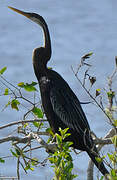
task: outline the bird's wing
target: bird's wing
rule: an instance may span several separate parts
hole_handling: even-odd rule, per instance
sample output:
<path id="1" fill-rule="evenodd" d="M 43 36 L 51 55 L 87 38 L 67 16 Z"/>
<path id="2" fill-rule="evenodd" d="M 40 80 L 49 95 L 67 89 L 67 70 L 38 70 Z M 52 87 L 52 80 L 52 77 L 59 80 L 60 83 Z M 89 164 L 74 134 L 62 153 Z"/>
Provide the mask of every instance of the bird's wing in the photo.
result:
<path id="1" fill-rule="evenodd" d="M 89 130 L 90 128 L 88 122 L 84 113 L 82 109 L 79 101 L 73 92 L 69 91 L 68 92 L 66 88 L 57 88 L 55 87 L 51 89 L 50 94 L 50 98 L 52 105 L 54 111 L 64 124 L 66 124 L 67 127 L 72 128 L 72 129 L 78 131 L 81 135 L 87 129 Z"/>

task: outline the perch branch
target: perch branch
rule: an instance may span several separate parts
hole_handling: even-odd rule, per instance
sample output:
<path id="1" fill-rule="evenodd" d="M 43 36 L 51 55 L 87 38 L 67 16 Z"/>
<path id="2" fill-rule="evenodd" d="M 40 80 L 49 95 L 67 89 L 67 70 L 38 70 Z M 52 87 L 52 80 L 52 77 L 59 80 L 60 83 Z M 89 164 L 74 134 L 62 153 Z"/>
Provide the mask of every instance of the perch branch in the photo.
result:
<path id="1" fill-rule="evenodd" d="M 39 132 L 37 133 L 39 134 L 35 133 L 31 132 L 31 134 L 30 132 L 28 136 L 27 134 L 27 136 L 23 138 L 15 136 L 11 136 L 0 139 L 0 145 L 2 143 L 11 141 L 15 143 L 13 144 L 23 143 L 27 143 L 31 141 L 32 139 L 36 139 L 40 145 L 46 149 L 47 150 L 51 151 L 55 151 L 56 145 L 56 143 L 51 143 L 47 144 L 39 135 L 40 134 L 41 135 L 45 133 L 41 132 L 43 133 Z M 46 136 L 48 133 L 45 132 Z"/>
<path id="2" fill-rule="evenodd" d="M 11 126 L 25 123 L 29 123 L 38 122 L 43 122 L 48 120 L 44 119 L 32 119 L 30 120 L 23 120 L 12 122 L 2 126 L 0 126 L 0 130 Z"/>

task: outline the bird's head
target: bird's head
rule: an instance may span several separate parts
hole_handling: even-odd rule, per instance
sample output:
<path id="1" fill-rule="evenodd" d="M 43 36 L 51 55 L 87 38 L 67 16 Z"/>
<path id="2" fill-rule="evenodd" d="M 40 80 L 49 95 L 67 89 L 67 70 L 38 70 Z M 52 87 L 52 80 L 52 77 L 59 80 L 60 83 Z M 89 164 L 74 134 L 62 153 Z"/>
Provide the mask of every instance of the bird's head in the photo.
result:
<path id="1" fill-rule="evenodd" d="M 46 65 L 49 60 L 50 60 L 51 54 L 51 45 L 49 33 L 47 25 L 43 17 L 38 14 L 34 13 L 30 13 L 19 10 L 15 8 L 9 6 L 10 9 L 28 18 L 36 23 L 42 27 L 44 31 L 44 36 L 45 42 L 44 46 L 39 48 L 35 48 L 33 51 L 33 64 L 35 68 L 41 71 L 44 69 L 42 68 L 46 68 Z"/>
<path id="2" fill-rule="evenodd" d="M 40 25 L 40 26 L 44 26 L 42 25 L 46 24 L 44 18 L 38 14 L 34 13 L 30 13 L 22 11 L 18 9 L 8 6 L 8 8 L 9 8 L 14 11 L 28 18 L 34 22 Z"/>

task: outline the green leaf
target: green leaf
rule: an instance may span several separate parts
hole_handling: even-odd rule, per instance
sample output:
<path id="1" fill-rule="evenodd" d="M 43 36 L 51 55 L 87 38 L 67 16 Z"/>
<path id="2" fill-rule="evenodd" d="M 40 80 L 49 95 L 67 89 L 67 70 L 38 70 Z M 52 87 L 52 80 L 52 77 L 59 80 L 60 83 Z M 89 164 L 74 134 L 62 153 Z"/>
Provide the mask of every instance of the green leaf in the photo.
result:
<path id="1" fill-rule="evenodd" d="M 49 161 L 52 163 L 54 163 L 54 157 L 50 156 L 52 157 L 48 157 Z"/>
<path id="2" fill-rule="evenodd" d="M 17 153 L 16 153 L 11 150 L 10 150 L 13 156 L 17 157 L 18 158 L 19 157 Z"/>
<path id="3" fill-rule="evenodd" d="M 112 169 L 111 171 L 111 175 L 112 177 L 116 177 L 116 173 L 115 169 Z"/>
<path id="4" fill-rule="evenodd" d="M 91 55 L 92 57 L 93 53 L 94 52 L 91 52 L 86 54 L 81 58 L 85 59 L 90 58 Z"/>
<path id="5" fill-rule="evenodd" d="M 19 84 L 18 82 L 18 86 L 22 88 L 24 87 L 24 82 L 20 82 Z"/>
<path id="6" fill-rule="evenodd" d="M 0 75 L 1 75 L 6 71 L 7 67 L 5 67 L 0 70 Z"/>
<path id="7" fill-rule="evenodd" d="M 8 88 L 6 88 L 4 94 L 4 95 L 8 95 Z"/>
<path id="8" fill-rule="evenodd" d="M 59 127 L 59 131 L 62 137 L 64 137 L 65 133 L 67 132 L 69 128 L 67 128 L 63 130 L 60 128 Z"/>
<path id="9" fill-rule="evenodd" d="M 59 130 L 63 139 L 64 139 L 71 135 L 72 134 L 68 133 L 67 132 L 69 128 L 67 128 L 63 130 L 60 128 L 59 129 Z"/>
<path id="10" fill-rule="evenodd" d="M 8 102 L 5 106 L 6 109 L 11 103 L 9 100 Z"/>
<path id="11" fill-rule="evenodd" d="M 87 54 L 89 55 L 87 56 L 92 56 L 93 54 L 93 52 L 91 52 Z"/>
<path id="12" fill-rule="evenodd" d="M 33 82 L 29 85 L 34 86 L 38 84 L 39 83 L 32 81 Z"/>
<path id="13" fill-rule="evenodd" d="M 34 171 L 34 168 L 32 167 L 29 169 L 32 171 Z"/>
<path id="14" fill-rule="evenodd" d="M 113 123 L 116 128 L 117 126 L 117 119 L 113 121 L 115 122 Z"/>
<path id="15" fill-rule="evenodd" d="M 0 159 L 0 163 L 5 163 L 5 159 L 4 161 L 1 157 Z"/>
<path id="16" fill-rule="evenodd" d="M 16 147 L 15 149 L 17 156 L 20 156 L 21 154 L 20 149 L 19 151 Z"/>
<path id="17" fill-rule="evenodd" d="M 48 67 L 48 69 L 52 70 L 52 67 Z"/>
<path id="18" fill-rule="evenodd" d="M 53 137 L 54 137 L 54 134 L 51 128 L 47 128 L 46 131 L 47 132 Z"/>
<path id="19" fill-rule="evenodd" d="M 67 133 L 65 134 L 63 139 L 64 139 L 71 135 L 70 133 Z"/>
<path id="20" fill-rule="evenodd" d="M 117 135 L 116 135 L 112 137 L 111 139 L 112 143 L 116 146 L 114 147 L 117 147 Z"/>
<path id="21" fill-rule="evenodd" d="M 56 163 L 57 168 L 60 164 L 61 162 L 61 157 L 58 157 L 58 161 L 57 159 Z"/>
<path id="22" fill-rule="evenodd" d="M 62 137 L 58 134 L 56 132 L 57 145 L 58 143 L 58 145 L 62 143 Z"/>
<path id="23" fill-rule="evenodd" d="M 114 159 L 114 155 L 112 154 L 107 153 L 110 160 L 112 161 Z"/>
<path id="24" fill-rule="evenodd" d="M 19 84 L 18 82 L 18 86 L 25 89 L 25 90 L 29 92 L 36 91 L 38 90 L 34 87 L 34 86 L 38 84 L 37 82 L 33 82 L 29 84 L 30 83 L 26 83 L 26 85 L 24 82 L 20 82 Z"/>
<path id="25" fill-rule="evenodd" d="M 109 98 L 113 98 L 115 96 L 115 92 L 114 91 L 111 91 L 107 92 L 108 99 Z"/>
<path id="26" fill-rule="evenodd" d="M 12 109 L 16 109 L 18 111 L 19 110 L 18 106 L 20 103 L 18 100 L 14 99 L 11 101 L 11 105 Z"/>
<path id="27" fill-rule="evenodd" d="M 63 132 L 64 136 L 67 132 L 69 128 L 67 128 L 61 131 L 60 129 L 60 132 L 64 131 Z"/>
<path id="28" fill-rule="evenodd" d="M 104 178 L 104 176 L 101 176 L 100 180 L 103 180 Z"/>
<path id="29" fill-rule="evenodd" d="M 28 164 L 25 168 L 26 171 L 30 169 L 30 164 Z"/>
<path id="30" fill-rule="evenodd" d="M 28 164 L 25 168 L 26 172 L 28 170 L 34 171 L 34 168 L 31 167 L 29 163 Z"/>
<path id="31" fill-rule="evenodd" d="M 67 172 L 71 172 L 73 168 L 73 164 L 72 161 L 68 161 L 67 169 L 66 167 Z"/>
<path id="32" fill-rule="evenodd" d="M 96 161 L 99 163 L 103 162 L 101 161 L 103 160 L 99 157 L 95 157 Z"/>
<path id="33" fill-rule="evenodd" d="M 69 148 L 73 143 L 71 142 L 67 142 L 63 141 L 66 135 L 67 136 L 71 133 L 67 133 L 68 129 L 69 128 L 62 130 L 60 127 L 59 130 L 60 133 L 58 135 L 57 133 L 55 134 L 57 145 L 56 152 L 55 150 L 54 154 L 49 154 L 52 156 L 48 158 L 51 164 L 53 164 L 53 166 L 50 166 L 54 168 L 55 175 L 53 179 L 66 180 L 66 179 L 71 180 L 77 177 L 77 175 L 72 174 L 73 166 L 73 161 L 72 157 L 70 153 L 71 152 Z"/>
<path id="34" fill-rule="evenodd" d="M 31 161 L 32 166 L 34 166 L 38 165 L 38 159 L 36 158 L 32 158 Z"/>
<path id="35" fill-rule="evenodd" d="M 72 144 L 73 146 L 73 142 L 67 141 L 69 142 L 65 142 L 64 147 L 67 151 L 68 149 Z"/>
<path id="36" fill-rule="evenodd" d="M 101 89 L 96 89 L 96 97 L 100 95 L 101 91 Z"/>
<path id="37" fill-rule="evenodd" d="M 33 125 L 38 128 L 39 128 L 40 124 L 39 122 L 35 122 L 34 120 Z"/>
<path id="38" fill-rule="evenodd" d="M 38 90 L 33 86 L 29 86 L 31 85 L 26 84 L 24 87 L 25 90 L 29 92 L 36 91 Z"/>
<path id="39" fill-rule="evenodd" d="M 35 106 L 32 110 L 32 111 L 34 114 L 35 115 L 39 118 L 43 118 L 43 114 L 42 110 L 36 107 Z"/>
<path id="40" fill-rule="evenodd" d="M 29 123 L 26 123 L 22 125 L 24 126 L 22 127 L 26 128 L 27 127 Z"/>

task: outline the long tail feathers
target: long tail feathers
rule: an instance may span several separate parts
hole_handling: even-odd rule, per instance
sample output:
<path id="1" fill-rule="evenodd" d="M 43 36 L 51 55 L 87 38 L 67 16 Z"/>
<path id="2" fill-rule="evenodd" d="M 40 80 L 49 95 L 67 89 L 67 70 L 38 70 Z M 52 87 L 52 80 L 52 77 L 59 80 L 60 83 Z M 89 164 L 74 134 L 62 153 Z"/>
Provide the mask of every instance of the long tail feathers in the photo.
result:
<path id="1" fill-rule="evenodd" d="M 95 147 L 96 152 L 95 150 L 95 152 L 91 151 L 88 150 L 87 152 L 91 159 L 100 171 L 104 176 L 107 174 L 109 174 L 108 170 L 106 169 L 102 161 L 101 163 L 100 163 L 96 161 L 96 157 L 100 157 L 99 156 L 95 154 L 97 154 L 96 150 L 97 151 Z"/>

